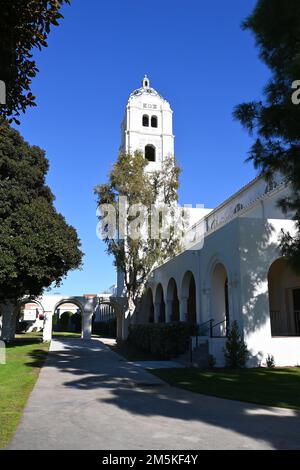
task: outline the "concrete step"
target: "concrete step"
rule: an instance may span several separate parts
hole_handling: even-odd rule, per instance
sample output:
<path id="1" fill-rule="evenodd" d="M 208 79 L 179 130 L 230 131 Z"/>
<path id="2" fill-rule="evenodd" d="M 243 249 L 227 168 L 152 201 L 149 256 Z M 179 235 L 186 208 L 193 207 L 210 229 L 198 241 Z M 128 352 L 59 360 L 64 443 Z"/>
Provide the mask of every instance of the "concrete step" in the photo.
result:
<path id="1" fill-rule="evenodd" d="M 197 348 L 194 348 L 192 352 L 192 358 L 191 356 L 191 352 L 187 351 L 182 355 L 177 358 L 176 361 L 187 366 L 194 367 L 207 368 L 208 366 L 209 353 L 208 342 L 206 341 L 207 342 L 200 343 Z"/>

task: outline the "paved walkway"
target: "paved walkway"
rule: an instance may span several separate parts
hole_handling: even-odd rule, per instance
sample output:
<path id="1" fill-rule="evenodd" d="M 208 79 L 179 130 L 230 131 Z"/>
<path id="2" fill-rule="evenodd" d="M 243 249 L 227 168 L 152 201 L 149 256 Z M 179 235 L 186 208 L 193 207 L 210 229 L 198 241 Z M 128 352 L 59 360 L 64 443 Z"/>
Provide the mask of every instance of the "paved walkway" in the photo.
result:
<path id="1" fill-rule="evenodd" d="M 53 341 L 50 354 L 26 406 L 23 418 L 9 447 L 11 449 L 228 449 L 300 449 L 300 412 L 254 405 L 195 394 L 169 386 L 143 369 L 127 362 L 98 340 L 85 341 L 78 339 L 69 339 L 62 342 Z"/>

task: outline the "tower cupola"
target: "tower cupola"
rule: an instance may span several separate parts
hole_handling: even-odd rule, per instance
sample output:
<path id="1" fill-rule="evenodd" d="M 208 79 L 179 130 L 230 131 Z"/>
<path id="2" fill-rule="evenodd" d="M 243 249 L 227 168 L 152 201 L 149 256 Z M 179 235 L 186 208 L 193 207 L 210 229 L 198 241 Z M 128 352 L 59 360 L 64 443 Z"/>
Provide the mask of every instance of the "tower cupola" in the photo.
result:
<path id="1" fill-rule="evenodd" d="M 169 104 L 155 89 L 150 86 L 150 80 L 146 74 L 142 81 L 141 87 L 133 91 L 130 95 L 126 106 L 124 119 L 121 126 L 122 134 L 120 150 L 132 154 L 136 151 L 142 152 L 149 163 L 146 171 L 159 170 L 164 159 L 174 155 L 174 138 L 172 126 L 172 117 L 173 113 Z"/>
<path id="2" fill-rule="evenodd" d="M 146 74 L 145 74 L 144 78 L 142 82 L 142 87 L 145 88 L 149 88 L 150 86 L 150 82 Z"/>

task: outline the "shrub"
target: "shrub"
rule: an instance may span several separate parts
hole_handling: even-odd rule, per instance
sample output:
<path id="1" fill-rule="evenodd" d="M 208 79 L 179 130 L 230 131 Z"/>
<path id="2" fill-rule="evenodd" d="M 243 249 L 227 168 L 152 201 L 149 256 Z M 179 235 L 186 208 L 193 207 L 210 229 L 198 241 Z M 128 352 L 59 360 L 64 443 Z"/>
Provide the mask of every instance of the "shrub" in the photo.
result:
<path id="1" fill-rule="evenodd" d="M 208 364 L 209 368 L 214 368 L 216 364 L 216 359 L 214 355 L 210 354 L 209 353 L 208 360 Z"/>
<path id="2" fill-rule="evenodd" d="M 53 314 L 52 319 L 52 325 L 54 326 L 58 324 L 59 320 L 59 316 L 57 312 Z"/>
<path id="3" fill-rule="evenodd" d="M 244 367 L 246 363 L 249 356 L 249 352 L 247 346 L 242 337 L 240 333 L 237 321 L 234 321 L 230 329 L 229 329 L 227 341 L 225 346 L 223 349 L 225 360 L 226 366 L 230 368 L 237 368 Z"/>
<path id="4" fill-rule="evenodd" d="M 188 348 L 188 341 L 190 334 L 190 324 L 183 322 L 174 322 L 170 323 L 142 324 L 130 325 L 129 330 L 128 341 L 140 349 L 144 351 L 160 357 L 164 359 L 169 359 L 184 353 Z"/>
<path id="5" fill-rule="evenodd" d="M 32 323 L 27 321 L 21 320 L 23 321 L 17 322 L 16 327 L 16 333 L 25 333 L 30 326 L 31 324 Z"/>
<path id="6" fill-rule="evenodd" d="M 92 328 L 92 332 L 93 334 L 97 334 L 104 337 L 116 337 L 117 325 L 117 321 L 116 319 L 112 319 L 106 322 L 94 322 Z"/>
<path id="7" fill-rule="evenodd" d="M 275 360 L 273 355 L 269 354 L 268 353 L 266 360 L 266 366 L 269 368 L 274 368 L 275 366 Z"/>
<path id="8" fill-rule="evenodd" d="M 74 331 L 77 332 L 81 332 L 82 326 L 82 319 L 81 315 L 82 314 L 76 313 L 71 316 L 71 322 L 74 326 Z"/>
<path id="9" fill-rule="evenodd" d="M 65 313 L 64 311 L 60 317 L 59 322 L 59 323 L 63 328 L 67 328 L 69 324 L 69 320 L 72 315 L 72 313 L 67 311 Z"/>

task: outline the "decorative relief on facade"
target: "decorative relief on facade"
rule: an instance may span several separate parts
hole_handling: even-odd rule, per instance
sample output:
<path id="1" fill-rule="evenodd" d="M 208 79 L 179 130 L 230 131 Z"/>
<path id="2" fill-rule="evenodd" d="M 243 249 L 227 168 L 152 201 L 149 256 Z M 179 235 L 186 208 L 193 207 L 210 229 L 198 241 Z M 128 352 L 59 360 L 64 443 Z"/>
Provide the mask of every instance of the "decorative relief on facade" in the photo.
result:
<path id="1" fill-rule="evenodd" d="M 281 175 L 276 174 L 266 187 L 265 180 L 263 177 L 258 178 L 239 192 L 222 205 L 219 209 L 217 208 L 204 218 L 206 231 L 207 234 L 215 230 L 219 227 L 239 216 L 242 212 L 246 210 L 257 201 L 263 199 L 268 193 L 285 184 L 285 182 Z M 201 220 L 188 230 L 188 233 L 190 230 L 197 231 L 202 225 L 204 220 Z"/>

